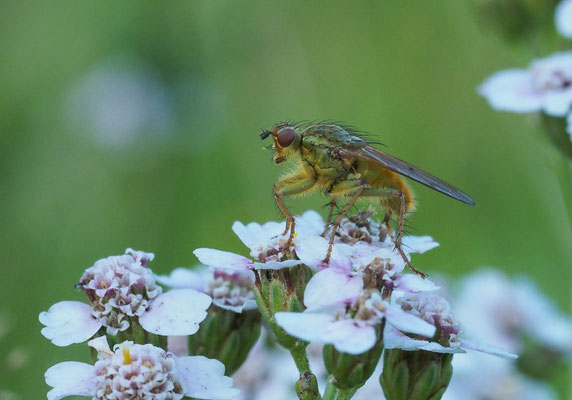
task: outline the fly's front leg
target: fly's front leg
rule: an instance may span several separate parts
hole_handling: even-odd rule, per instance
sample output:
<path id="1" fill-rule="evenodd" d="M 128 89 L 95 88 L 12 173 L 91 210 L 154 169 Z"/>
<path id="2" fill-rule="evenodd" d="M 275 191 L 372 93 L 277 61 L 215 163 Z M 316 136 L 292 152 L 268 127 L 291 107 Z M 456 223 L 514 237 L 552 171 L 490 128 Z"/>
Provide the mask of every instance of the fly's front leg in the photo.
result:
<path id="1" fill-rule="evenodd" d="M 285 205 L 283 199 L 283 197 L 299 194 L 311 189 L 315 185 L 316 181 L 315 177 L 304 175 L 296 175 L 287 178 L 276 183 L 273 188 L 275 200 L 280 210 L 286 219 L 286 228 L 283 235 L 286 235 L 290 230 L 290 235 L 287 243 L 287 247 L 290 246 L 295 235 L 295 220 L 293 216 Z"/>

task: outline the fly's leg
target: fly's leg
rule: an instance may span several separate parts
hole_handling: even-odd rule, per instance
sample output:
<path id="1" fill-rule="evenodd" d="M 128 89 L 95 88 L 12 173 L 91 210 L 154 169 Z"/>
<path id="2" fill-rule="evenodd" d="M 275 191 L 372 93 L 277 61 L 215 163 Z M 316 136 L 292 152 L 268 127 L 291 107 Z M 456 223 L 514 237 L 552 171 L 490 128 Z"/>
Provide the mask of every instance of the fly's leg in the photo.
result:
<path id="1" fill-rule="evenodd" d="M 402 238 L 404 225 L 405 221 L 406 203 L 405 197 L 401 191 L 395 191 L 391 196 L 398 197 L 400 201 L 398 217 L 398 226 L 394 241 L 391 234 L 391 229 L 389 223 L 390 213 L 387 213 L 384 219 L 384 223 L 388 232 L 390 236 L 394 242 L 395 248 L 400 254 L 406 264 L 414 273 L 418 275 L 424 279 L 428 277 L 427 274 L 415 268 L 407 257 L 401 246 L 402 244 Z"/>
<path id="2" fill-rule="evenodd" d="M 330 259 L 336 232 L 343 218 L 358 199 L 362 194 L 365 188 L 363 183 L 357 190 L 348 203 L 344 207 L 340 213 L 337 217 L 332 226 L 330 239 L 327 253 L 323 263 L 327 265 Z"/>
<path id="3" fill-rule="evenodd" d="M 329 193 L 335 196 L 339 195 L 352 196 L 350 200 L 342 210 L 332 225 L 332 230 L 326 257 L 323 261 L 324 264 L 328 264 L 330 259 L 336 232 L 343 218 L 358 199 L 360 197 L 384 197 L 392 195 L 395 191 L 395 189 L 387 188 L 376 188 L 368 187 L 364 181 L 356 179 L 339 182 L 330 189 Z"/>
<path id="4" fill-rule="evenodd" d="M 315 185 L 316 181 L 315 177 L 304 175 L 295 175 L 286 178 L 276 183 L 273 188 L 274 196 L 276 202 L 280 210 L 286 219 L 286 228 L 283 235 L 286 235 L 290 230 L 290 235 L 287 243 L 287 247 L 290 247 L 295 236 L 295 220 L 293 216 L 285 205 L 283 199 L 283 197 L 299 194 L 311 189 Z"/>
<path id="5" fill-rule="evenodd" d="M 333 213 L 333 211 L 336 205 L 337 201 L 337 197 L 333 195 L 332 201 L 331 199 L 329 213 L 327 219 L 326 225 L 323 232 L 321 236 L 326 237 L 328 231 L 329 231 L 332 219 Z"/>

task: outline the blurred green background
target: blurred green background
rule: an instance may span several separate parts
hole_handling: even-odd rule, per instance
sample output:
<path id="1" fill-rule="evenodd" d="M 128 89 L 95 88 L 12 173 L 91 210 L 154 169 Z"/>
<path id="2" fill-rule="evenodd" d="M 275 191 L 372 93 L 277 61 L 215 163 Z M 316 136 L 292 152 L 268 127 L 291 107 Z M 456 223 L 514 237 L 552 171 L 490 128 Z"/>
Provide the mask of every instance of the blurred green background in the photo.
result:
<path id="1" fill-rule="evenodd" d="M 419 209 L 410 220 L 416 234 L 431 234 L 442 246 L 416 259 L 416 265 L 426 271 L 460 276 L 482 265 L 496 266 L 510 274 L 529 274 L 560 307 L 570 313 L 572 238 L 567 208 L 572 196 L 561 189 L 561 182 L 571 183 L 568 164 L 523 115 L 495 112 L 476 93 L 476 86 L 495 70 L 528 64 L 529 58 L 511 50 L 503 41 L 478 25 L 467 2 L 363 2 L 307 2 L 229 1 L 171 2 L 3 2 L 0 9 L 0 247 L 2 286 L 0 293 L 0 388 L 18 394 L 20 399 L 45 398 L 44 370 L 62 360 L 88 360 L 85 344 L 58 349 L 41 336 L 37 314 L 59 300 L 84 299 L 73 287 L 84 270 L 101 257 L 123 253 L 126 247 L 155 252 L 154 270 L 163 274 L 178 266 L 191 266 L 197 262 L 191 251 L 202 246 L 247 253 L 230 229 L 234 220 L 261 222 L 281 218 L 272 198 L 271 185 L 284 170 L 270 162 L 271 153 L 262 151 L 258 132 L 282 120 L 336 119 L 357 126 L 386 144 L 390 153 L 419 166 L 470 193 L 478 204 L 474 209 L 414 183 Z M 324 205 L 325 199 L 317 196 L 288 203 L 296 213 Z"/>

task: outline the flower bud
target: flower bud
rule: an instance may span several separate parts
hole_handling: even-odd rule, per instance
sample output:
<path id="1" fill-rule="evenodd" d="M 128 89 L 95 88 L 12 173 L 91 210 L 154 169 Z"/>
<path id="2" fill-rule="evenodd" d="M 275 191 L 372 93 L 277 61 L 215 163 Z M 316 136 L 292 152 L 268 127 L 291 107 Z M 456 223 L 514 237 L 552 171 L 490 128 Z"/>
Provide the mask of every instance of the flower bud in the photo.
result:
<path id="1" fill-rule="evenodd" d="M 372 374 L 377 366 L 383 350 L 383 339 L 379 336 L 377 341 L 373 348 L 363 353 L 355 355 L 341 352 L 335 349 L 334 345 L 325 345 L 323 351 L 323 356 L 326 368 L 329 378 L 336 387 L 340 389 L 356 389 L 362 386 Z"/>
<path id="2" fill-rule="evenodd" d="M 304 292 L 307 283 L 311 277 L 311 273 L 310 269 L 304 266 L 295 266 L 295 267 L 269 271 L 257 271 L 257 277 L 255 295 L 261 314 L 277 338 L 280 345 L 290 350 L 295 347 L 299 347 L 302 342 L 286 333 L 276 322 L 274 314 L 281 311 L 300 312 L 304 310 L 303 300 Z"/>
<path id="3" fill-rule="evenodd" d="M 387 400 L 413 400 L 440 399 L 447 387 L 452 375 L 452 354 L 423 351 L 406 351 L 399 349 L 385 350 L 384 357 L 384 366 L 380 382 Z"/>
<path id="4" fill-rule="evenodd" d="M 297 395 L 300 400 L 312 400 L 320 398 L 317 379 L 315 375 L 308 371 L 305 371 L 301 373 L 300 377 L 295 386 Z"/>
<path id="5" fill-rule="evenodd" d="M 232 375 L 245 361 L 249 352 L 258 339 L 261 329 L 261 319 L 258 310 L 245 311 L 238 313 L 220 308 L 213 305 L 208 311 L 208 316 L 201 324 L 199 331 L 195 334 L 188 337 L 189 353 L 195 355 L 201 355 L 219 360 L 225 365 L 227 374 Z"/>

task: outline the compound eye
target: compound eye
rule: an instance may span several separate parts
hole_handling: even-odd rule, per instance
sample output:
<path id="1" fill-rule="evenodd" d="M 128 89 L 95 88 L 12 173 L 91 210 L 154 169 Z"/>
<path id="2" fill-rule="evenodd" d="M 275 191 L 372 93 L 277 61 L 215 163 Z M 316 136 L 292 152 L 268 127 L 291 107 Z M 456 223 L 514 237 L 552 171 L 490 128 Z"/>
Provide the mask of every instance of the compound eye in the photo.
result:
<path id="1" fill-rule="evenodd" d="M 295 131 L 291 128 L 285 128 L 281 130 L 280 130 L 277 135 L 277 141 L 280 146 L 284 148 L 290 146 L 294 140 L 296 136 Z"/>

